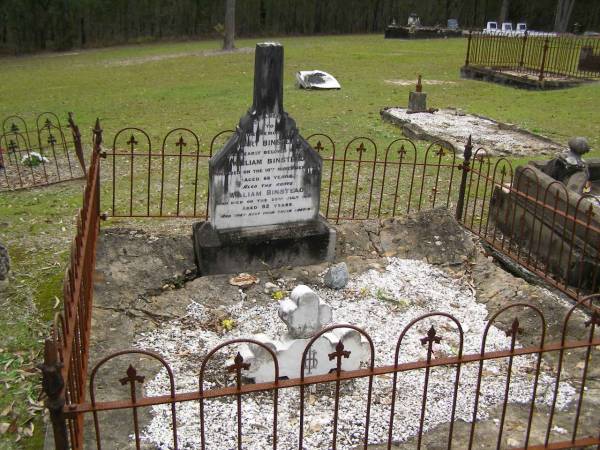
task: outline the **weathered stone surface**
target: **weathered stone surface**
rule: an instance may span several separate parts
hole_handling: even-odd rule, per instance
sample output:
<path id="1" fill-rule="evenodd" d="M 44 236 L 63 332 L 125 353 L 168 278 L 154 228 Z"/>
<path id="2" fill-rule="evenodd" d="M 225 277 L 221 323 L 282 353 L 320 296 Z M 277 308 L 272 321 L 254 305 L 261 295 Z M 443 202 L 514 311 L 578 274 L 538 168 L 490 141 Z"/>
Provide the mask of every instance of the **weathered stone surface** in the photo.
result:
<path id="1" fill-rule="evenodd" d="M 426 104 L 427 94 L 422 92 L 410 92 L 409 97 L 408 111 L 413 112 L 423 112 L 427 110 Z"/>
<path id="2" fill-rule="evenodd" d="M 193 230 L 195 254 L 199 272 L 204 275 L 258 270 L 293 265 L 309 265 L 334 259 L 336 233 L 319 214 L 322 160 L 319 154 L 301 137 L 294 121 L 283 111 L 283 46 L 275 43 L 257 44 L 256 50 L 253 106 L 241 119 L 236 131 L 221 151 L 210 159 L 209 173 L 210 179 L 210 221 L 195 224 Z"/>
<path id="3" fill-rule="evenodd" d="M 338 264 L 333 265 L 329 268 L 324 277 L 324 281 L 325 285 L 331 288 L 336 289 L 341 289 L 345 287 L 348 282 L 349 278 L 349 274 L 348 269 L 346 263 L 343 262 Z"/>
<path id="4" fill-rule="evenodd" d="M 252 227 L 243 229 L 219 232 L 208 222 L 200 222 L 193 225 L 195 255 L 199 272 L 203 275 L 226 273 L 250 272 L 279 267 L 316 264 L 325 261 L 333 261 L 335 254 L 336 231 L 323 220 L 291 225 L 282 225 L 275 228 Z"/>
<path id="5" fill-rule="evenodd" d="M 298 285 L 292 292 L 290 296 L 279 303 L 278 314 L 288 327 L 288 333 L 279 340 L 261 333 L 252 337 L 273 351 L 277 357 L 280 377 L 296 378 L 301 375 L 303 355 L 312 337 L 333 319 L 331 308 L 319 298 L 317 294 L 306 285 Z M 352 329 L 336 329 L 324 334 L 314 341 L 306 353 L 304 375 L 315 375 L 324 374 L 336 368 L 336 359 L 329 356 L 336 351 L 336 345 L 342 344 L 343 351 L 350 352 L 342 359 L 341 370 L 354 370 L 360 367 L 361 362 L 366 361 L 370 354 L 367 342 L 360 333 Z M 242 347 L 240 352 L 245 362 L 250 364 L 245 376 L 259 382 L 273 381 L 275 377 L 273 358 L 267 350 L 260 346 L 252 344 Z"/>
<path id="6" fill-rule="evenodd" d="M 582 155 L 590 151 L 590 147 L 588 142 L 585 137 L 574 137 L 568 140 L 568 145 L 570 150 L 575 153 Z"/>
<path id="7" fill-rule="evenodd" d="M 220 152 L 210 159 L 210 222 L 216 230 L 226 230 L 244 227 L 272 225 L 316 220 L 319 212 L 322 161 L 320 156 L 299 133 L 294 120 L 283 109 L 283 46 L 273 43 L 257 44 L 256 51 L 253 105 L 246 115 L 242 117 L 235 133 Z"/>
<path id="8" fill-rule="evenodd" d="M 8 274 L 10 270 L 10 259 L 9 255 L 8 250 L 1 242 L 0 245 L 0 283 L 8 281 Z"/>
<path id="9" fill-rule="evenodd" d="M 293 290 L 289 298 L 282 300 L 279 304 L 279 308 L 278 312 L 279 316 L 287 325 L 290 336 L 294 338 L 308 338 L 320 330 L 325 325 L 331 321 L 332 317 L 331 309 L 328 305 L 321 301 L 317 294 L 308 287 L 304 285 L 300 285 Z"/>

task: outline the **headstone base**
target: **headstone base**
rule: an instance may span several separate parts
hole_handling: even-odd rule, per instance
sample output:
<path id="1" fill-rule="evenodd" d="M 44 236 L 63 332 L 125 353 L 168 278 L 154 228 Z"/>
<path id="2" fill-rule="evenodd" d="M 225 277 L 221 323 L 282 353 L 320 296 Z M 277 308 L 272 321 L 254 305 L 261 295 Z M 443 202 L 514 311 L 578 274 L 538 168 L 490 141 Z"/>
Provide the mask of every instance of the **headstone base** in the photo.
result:
<path id="1" fill-rule="evenodd" d="M 295 223 L 275 226 L 218 231 L 208 221 L 195 223 L 193 227 L 193 237 L 196 262 L 200 276 L 208 275 L 257 271 L 286 266 L 300 266 L 316 264 L 326 261 L 333 261 L 335 257 L 336 231 L 320 216 L 317 220 L 299 224 Z"/>
<path id="2" fill-rule="evenodd" d="M 408 111 L 413 112 L 423 112 L 427 111 L 426 102 L 427 94 L 423 92 L 410 92 L 409 97 Z"/>

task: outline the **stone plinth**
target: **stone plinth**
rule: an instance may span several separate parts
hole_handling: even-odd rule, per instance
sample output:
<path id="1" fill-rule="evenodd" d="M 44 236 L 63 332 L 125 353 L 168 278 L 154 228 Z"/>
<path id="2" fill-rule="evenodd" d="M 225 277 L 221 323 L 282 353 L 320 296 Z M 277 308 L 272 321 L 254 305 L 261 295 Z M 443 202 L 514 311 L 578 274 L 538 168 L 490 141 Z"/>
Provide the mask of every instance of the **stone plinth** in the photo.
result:
<path id="1" fill-rule="evenodd" d="M 264 269 L 266 264 L 272 267 L 311 264 L 333 259 L 335 244 L 335 233 L 319 215 L 322 161 L 320 156 L 300 134 L 295 122 L 283 109 L 283 46 L 275 43 L 263 43 L 256 46 L 253 105 L 241 119 L 235 133 L 209 163 L 210 190 L 209 201 L 210 221 L 194 225 L 194 237 L 197 263 L 201 274 L 228 273 Z"/>
<path id="2" fill-rule="evenodd" d="M 409 97 L 408 112 L 423 112 L 427 111 L 426 101 L 427 97 L 427 94 L 422 92 L 410 92 Z"/>
<path id="3" fill-rule="evenodd" d="M 247 272 L 264 270 L 268 267 L 282 267 L 292 265 L 298 266 L 315 264 L 325 261 L 332 261 L 335 257 L 336 232 L 320 217 L 319 219 L 302 224 L 282 225 L 267 227 L 246 228 L 228 231 L 217 231 L 210 222 L 201 222 L 194 224 L 193 231 L 196 262 L 201 275 Z"/>

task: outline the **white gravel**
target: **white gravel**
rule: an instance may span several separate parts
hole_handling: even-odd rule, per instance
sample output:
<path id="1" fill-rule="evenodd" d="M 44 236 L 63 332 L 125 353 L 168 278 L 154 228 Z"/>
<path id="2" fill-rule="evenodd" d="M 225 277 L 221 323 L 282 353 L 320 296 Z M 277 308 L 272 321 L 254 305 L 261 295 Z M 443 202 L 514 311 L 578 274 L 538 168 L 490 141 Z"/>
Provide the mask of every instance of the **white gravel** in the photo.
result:
<path id="1" fill-rule="evenodd" d="M 384 273 L 373 270 L 352 278 L 345 290 L 315 289 L 332 308 L 334 322 L 359 325 L 372 337 L 376 350 L 376 365 L 392 364 L 397 340 L 404 327 L 414 318 L 433 311 L 449 312 L 460 321 L 464 332 L 464 354 L 479 352 L 487 311 L 485 306 L 475 301 L 473 290 L 465 280 L 452 278 L 444 272 L 424 262 L 391 258 Z M 257 332 L 281 335 L 287 328 L 277 316 L 275 302 L 267 306 L 258 306 L 246 300 L 227 310 L 238 326 L 226 335 L 202 329 L 198 324 L 207 319 L 207 310 L 199 303 L 190 303 L 187 318 L 169 323 L 161 329 L 142 336 L 136 346 L 152 349 L 163 355 L 171 366 L 180 392 L 197 390 L 200 361 L 209 349 L 228 339 L 250 337 Z M 403 441 L 417 434 L 424 381 L 424 370 L 399 374 L 393 434 L 394 441 Z M 363 439 L 367 388 L 367 378 L 344 383 L 340 400 L 338 449 L 352 449 Z M 333 387 L 323 386 L 306 399 L 304 447 L 308 449 L 330 448 L 332 432 Z M 272 421 L 272 399 L 267 393 L 243 397 L 243 446 L 247 449 L 266 449 L 271 445 Z M 235 399 L 205 402 L 207 448 L 235 448 L 237 435 Z M 442 340 L 433 357 L 455 355 L 458 347 L 457 331 L 448 319 L 420 322 L 405 338 L 400 351 L 400 362 L 408 362 L 426 358 L 426 351 L 419 341 L 433 323 Z M 450 415 L 456 369 L 440 367 L 432 369 L 427 399 L 425 430 L 446 422 Z M 374 379 L 369 436 L 370 444 L 387 442 L 391 400 L 392 375 Z M 278 432 L 279 448 L 288 449 L 298 446 L 299 392 L 298 388 L 281 390 L 279 394 Z M 503 402 L 507 360 L 485 362 L 478 418 L 488 417 L 490 408 Z M 199 417 L 198 402 L 186 402 L 177 406 L 179 449 L 200 449 Z M 515 358 L 509 398 L 510 403 L 523 403 L 529 400 L 532 390 L 534 357 L 524 356 Z M 172 448 L 170 406 L 153 407 L 153 419 L 142 435 L 146 443 L 162 449 Z M 471 421 L 478 364 L 462 366 L 456 418 Z M 144 385 L 148 396 L 168 393 L 166 372 L 162 371 Z M 507 349 L 511 340 L 499 329 L 491 327 L 486 351 Z M 538 402 L 547 404 L 551 400 L 554 378 L 543 373 L 539 379 Z M 558 399 L 558 408 L 564 408 L 576 391 L 568 384 L 561 383 Z M 214 373 L 204 389 L 215 387 L 218 378 Z"/>
<path id="2" fill-rule="evenodd" d="M 469 114 L 458 115 L 455 109 L 441 109 L 433 114 L 427 113 L 407 114 L 406 108 L 388 108 L 385 113 L 399 121 L 403 126 L 416 127 L 429 135 L 452 143 L 457 150 L 462 153 L 468 138 L 472 134 L 474 153 L 480 146 L 492 155 L 538 155 L 552 155 L 561 152 L 564 148 L 545 139 L 538 138 L 531 134 L 521 132 L 518 128 L 512 125 L 507 126 L 491 120 Z"/>

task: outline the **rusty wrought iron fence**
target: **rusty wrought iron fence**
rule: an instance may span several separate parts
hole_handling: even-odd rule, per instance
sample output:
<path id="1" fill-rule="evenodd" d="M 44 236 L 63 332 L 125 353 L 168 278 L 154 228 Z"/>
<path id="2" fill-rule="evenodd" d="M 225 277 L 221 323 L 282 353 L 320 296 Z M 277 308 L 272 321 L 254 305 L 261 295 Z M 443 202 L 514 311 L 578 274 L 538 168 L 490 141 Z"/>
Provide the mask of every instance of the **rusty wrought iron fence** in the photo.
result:
<path id="1" fill-rule="evenodd" d="M 68 116 L 68 124 L 65 128 L 56 114 L 49 112 L 44 112 L 36 117 L 34 130 L 30 129 L 23 118 L 17 115 L 6 117 L 1 123 L 0 146 L 0 191 L 6 191 L 53 184 L 69 180 L 84 178 L 86 173 L 84 153 L 79 129 L 70 112 Z"/>
<path id="2" fill-rule="evenodd" d="M 77 216 L 77 231 L 71 246 L 70 263 L 63 280 L 63 312 L 56 315 L 52 332 L 52 338 L 46 341 L 44 363 L 41 367 L 43 374 L 43 388 L 49 399 L 48 407 L 51 415 L 57 448 L 83 448 L 83 417 L 76 417 L 62 420 L 64 406 L 85 402 L 87 369 L 89 358 L 93 288 L 93 278 L 96 256 L 96 246 L 100 223 L 99 204 L 100 200 L 99 157 L 101 141 L 101 129 L 98 121 L 94 130 L 94 147 L 83 196 L 82 206 Z"/>
<path id="3" fill-rule="evenodd" d="M 98 449 L 105 435 L 98 417 L 106 411 L 125 410 L 131 413 L 135 443 L 140 447 L 139 409 L 154 405 L 170 405 L 173 441 L 168 446 L 177 448 L 177 405 L 183 402 L 198 401 L 201 424 L 205 422 L 203 403 L 213 399 L 233 399 L 236 405 L 238 432 L 235 447 L 242 448 L 243 427 L 242 402 L 245 396 L 261 392 L 271 396 L 275 410 L 280 389 L 297 389 L 301 400 L 298 445 L 303 448 L 305 388 L 312 385 L 333 385 L 334 398 L 339 400 L 341 385 L 355 379 L 367 379 L 370 387 L 374 380 L 391 376 L 391 399 L 402 390 L 397 377 L 404 372 L 422 371 L 424 379 L 417 437 L 421 443 L 427 418 L 427 384 L 435 367 L 454 368 L 457 381 L 462 367 L 473 364 L 478 367 L 478 384 L 483 383 L 482 369 L 486 360 L 505 360 L 506 393 L 510 388 L 512 360 L 528 354 L 535 358 L 534 379 L 538 379 L 543 354 L 554 355 L 556 382 L 542 443 L 531 441 L 534 413 L 530 413 L 522 448 L 569 448 L 587 445 L 600 445 L 600 436 L 581 436 L 580 429 L 590 357 L 599 340 L 594 334 L 600 320 L 596 296 L 584 297 L 584 292 L 596 292 L 598 227 L 591 218 L 589 197 L 572 201 L 565 189 L 553 183 L 542 192 L 534 176 L 515 175 L 507 159 L 492 159 L 479 148 L 473 157 L 470 139 L 461 158 L 448 143 L 438 142 L 420 151 L 407 138 L 394 141 L 381 153 L 369 138 L 355 138 L 339 151 L 330 137 L 318 133 L 307 138 L 323 157 L 322 212 L 333 221 L 383 218 L 439 206 L 453 210 L 460 223 L 484 239 L 490 246 L 580 301 L 566 316 L 560 342 L 545 343 L 546 322 L 540 311 L 532 305 L 512 305 L 493 316 L 486 330 L 512 308 L 525 308 L 537 319 L 538 342 L 517 348 L 515 339 L 522 330 L 519 324 L 520 311 L 509 330 L 512 344 L 506 351 L 486 351 L 486 332 L 479 353 L 464 355 L 461 347 L 453 357 L 432 357 L 439 336 L 433 327 L 422 341 L 426 347 L 425 360 L 401 363 L 398 357 L 404 337 L 415 324 L 438 318 L 453 322 L 462 342 L 463 333 L 456 318 L 440 312 L 424 316 L 410 323 L 400 336 L 392 365 L 375 366 L 373 344 L 369 366 L 355 371 L 342 371 L 339 364 L 345 350 L 340 347 L 331 356 L 333 372 L 315 377 L 302 375 L 299 379 L 279 380 L 275 370 L 273 383 L 242 384 L 244 362 L 238 358 L 230 370 L 235 376 L 233 386 L 205 390 L 201 382 L 196 392 L 178 392 L 171 368 L 159 354 L 137 350 L 117 352 L 101 360 L 90 372 L 88 368 L 94 269 L 102 196 L 108 197 L 109 215 L 133 217 L 206 217 L 208 192 L 206 165 L 218 140 L 230 132 L 219 133 L 204 153 L 192 131 L 180 129 L 168 134 L 176 150 L 168 150 L 166 137 L 160 151 L 139 150 L 139 131 L 130 128 L 116 135 L 126 137 L 127 151 L 119 150 L 116 137 L 109 152 L 102 149 L 102 131 L 98 121 L 94 130 L 94 144 L 82 208 L 78 217 L 77 234 L 71 249 L 71 264 L 65 275 L 64 311 L 56 317 L 52 338 L 46 342 L 45 361 L 42 368 L 57 450 L 84 448 L 84 416 L 92 415 Z M 556 440 L 552 434 L 557 397 L 565 358 L 579 355 L 567 364 L 583 366 L 576 411 L 571 423 L 569 440 Z M 98 401 L 94 387 L 99 368 L 118 358 L 127 358 L 131 367 L 119 382 L 129 387 L 129 399 Z M 145 380 L 133 363 L 132 356 L 144 355 L 157 361 L 168 373 L 170 394 L 156 397 L 140 396 L 139 385 Z M 589 334 L 584 341 L 568 337 L 569 321 L 575 308 L 587 307 Z M 469 449 L 483 437 L 477 435 L 479 386 L 475 391 Z M 549 248 L 540 244 L 542 225 L 551 229 L 550 245 L 563 249 L 562 255 L 547 257 Z M 198 375 L 202 381 L 207 363 L 217 353 L 242 341 L 223 343 L 205 356 Z M 361 433 L 364 447 L 369 443 L 369 411 L 367 407 Z M 335 449 L 339 402 L 335 401 L 331 446 Z M 501 447 L 507 398 L 505 394 L 497 442 Z M 273 414 L 272 445 L 277 448 L 277 414 Z M 528 407 L 534 412 L 537 387 L 534 382 Z M 562 269 L 564 261 L 578 274 L 574 279 Z M 454 420 L 449 420 L 448 449 L 452 443 Z M 396 416 L 391 409 L 388 432 L 393 433 Z M 453 405 L 466 393 L 454 389 Z M 203 448 L 207 437 L 202 426 L 199 433 Z M 370 341 L 365 332 L 351 325 L 338 325 L 353 328 Z M 592 286 L 574 282 L 585 278 Z M 454 419 L 454 405 L 447 416 Z M 392 445 L 392 433 L 384 444 Z M 557 232 L 565 229 L 559 242 Z M 101 183 L 108 187 L 101 195 Z"/>
<path id="4" fill-rule="evenodd" d="M 554 76 L 587 79 L 600 78 L 600 39 L 595 37 L 586 37 L 567 35 L 537 35 L 526 33 L 522 35 L 515 35 L 475 33 L 471 32 L 468 38 L 465 66 L 476 66 L 533 75 L 541 81 L 548 76 Z"/>
<path id="5" fill-rule="evenodd" d="M 424 152 L 418 152 L 416 146 L 410 139 L 394 139 L 382 152 L 373 140 L 367 137 L 356 137 L 340 148 L 328 134 L 312 134 L 307 139 L 323 158 L 321 210 L 324 216 L 333 221 L 371 219 L 440 206 L 451 207 L 462 162 L 451 143 L 441 141 L 430 144 Z M 108 217 L 182 217 L 207 218 L 209 189 L 208 162 L 218 144 L 231 135 L 232 130 L 226 130 L 217 134 L 206 148 L 201 145 L 198 136 L 189 129 L 176 129 L 169 132 L 158 146 L 153 146 L 148 133 L 138 128 L 124 128 L 115 135 L 111 150 L 102 153 L 104 178 L 108 192 L 102 206 Z"/>
<path id="6" fill-rule="evenodd" d="M 478 149 L 472 159 L 463 194 L 464 202 L 461 219 L 463 225 L 484 240 L 490 247 L 564 292 L 576 299 L 587 293 L 599 292 L 600 250 L 600 224 L 597 217 L 600 212 L 600 205 L 595 197 L 589 194 L 580 195 L 567 189 L 564 184 L 551 178 L 535 165 L 519 167 L 515 171 L 507 158 L 493 159 L 482 149 Z"/>

